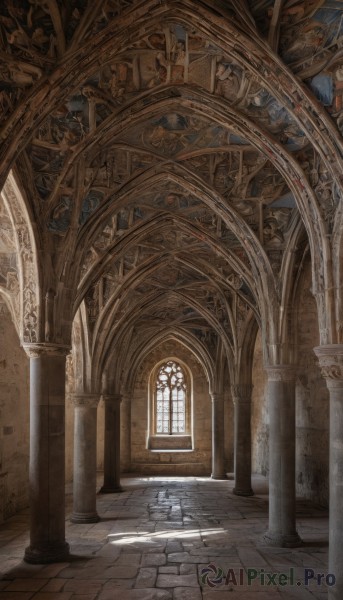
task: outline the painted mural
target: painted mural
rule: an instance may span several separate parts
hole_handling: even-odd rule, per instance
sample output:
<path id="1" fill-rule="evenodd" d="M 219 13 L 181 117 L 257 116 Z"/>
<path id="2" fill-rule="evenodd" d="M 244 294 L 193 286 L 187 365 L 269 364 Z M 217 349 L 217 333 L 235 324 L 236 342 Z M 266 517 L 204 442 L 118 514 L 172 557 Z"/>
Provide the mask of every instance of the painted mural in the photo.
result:
<path id="1" fill-rule="evenodd" d="M 333 0 L 287 0 L 280 4 L 267 0 L 247 1 L 239 12 L 237 3 L 219 2 L 217 7 L 237 26 L 237 33 L 221 45 L 213 41 L 209 32 L 176 18 L 156 19 L 120 44 L 118 52 L 111 51 L 112 37 L 106 38 L 108 50 L 83 73 L 74 72 L 68 84 L 68 97 L 61 94 L 47 117 L 41 118 L 17 166 L 36 207 L 37 217 L 59 249 L 76 233 L 82 238 L 100 215 L 106 215 L 96 238 L 86 247 L 82 270 L 83 281 L 111 249 L 115 266 L 105 274 L 101 295 L 95 285 L 89 291 L 87 308 L 92 321 L 97 303 L 113 294 L 117 282 L 163 253 L 180 252 L 180 262 L 190 249 L 205 265 L 209 254 L 217 275 L 251 299 L 253 295 L 247 245 L 268 258 L 275 275 L 280 272 L 283 256 L 298 214 L 295 188 L 310 184 L 330 232 L 340 198 L 339 188 L 317 149 L 317 132 L 311 119 L 301 120 L 300 92 L 288 99 L 281 70 L 270 59 L 274 51 L 306 85 L 343 132 L 342 4 Z M 134 27 L 129 15 L 135 3 L 131 0 L 107 0 L 99 13 L 87 0 L 73 0 L 69 3 L 7 0 L 0 7 L 0 47 L 9 59 L 0 68 L 0 108 L 5 116 L 46 76 L 52 77 L 57 63 L 80 49 L 85 52 L 87 43 L 120 21 Z M 149 224 L 164 217 L 169 224 L 178 223 L 178 233 L 163 226 L 151 237 L 139 238 L 136 250 L 125 248 L 125 241 Z M 176 284 L 182 277 L 174 266 L 165 282 L 163 271 L 157 270 L 159 285 Z M 264 63 L 250 50 L 260 30 Z M 235 283 L 228 257 L 233 255 L 243 270 Z M 246 55 L 242 50 L 240 35 L 244 29 L 248 42 Z M 290 169 L 292 160 L 304 174 L 303 178 Z M 279 88 L 271 75 L 272 66 L 280 80 Z M 250 24 L 247 30 L 248 5 L 251 9 Z M 288 185 L 280 170 L 289 175 Z"/>
<path id="2" fill-rule="evenodd" d="M 83 84 L 39 125 L 26 154 L 26 162 L 32 168 L 27 174 L 37 202 L 44 204 L 42 211 L 50 233 L 67 235 L 74 210 L 80 211 L 75 220 L 81 228 L 101 205 L 134 176 L 158 163 L 159 157 L 180 161 L 213 185 L 248 221 L 261 239 L 263 229 L 256 224 L 258 201 L 263 186 L 263 207 L 286 192 L 278 174 L 268 175 L 265 158 L 251 152 L 251 146 L 233 126 L 224 127 L 196 116 L 191 110 L 181 107 L 159 113 L 122 132 L 120 126 L 122 111 L 138 98 L 142 107 L 148 105 L 147 94 L 170 86 L 177 98 L 180 86 L 190 91 L 182 96 L 189 103 L 192 98 L 192 89 L 203 90 L 227 103 L 260 127 L 269 136 L 276 138 L 301 164 L 306 173 L 313 173 L 320 162 L 309 142 L 306 132 L 270 90 L 265 89 L 253 74 L 197 31 L 168 21 L 153 33 L 143 34 L 114 57 L 104 61 Z M 280 14 L 280 54 L 297 71 L 342 130 L 343 124 L 343 71 L 339 41 L 341 30 L 339 2 L 286 2 Z M 76 176 L 72 158 L 81 151 L 84 157 L 83 200 L 75 203 L 70 191 Z M 330 192 L 336 199 L 332 178 L 313 182 L 319 203 L 326 211 L 326 219 L 330 222 L 332 210 L 327 207 L 327 196 Z M 100 29 L 131 6 L 130 2 L 107 2 L 104 13 L 92 26 Z M 251 8 L 258 26 L 266 33 L 272 15 L 273 3 L 267 1 L 254 4 Z M 29 25 L 21 22 L 22 14 L 10 13 L 13 2 L 7 0 L 2 21 L 6 41 L 13 33 L 16 20 L 24 31 Z M 57 18 L 36 7 L 31 11 L 31 28 L 48 19 L 44 31 L 56 30 Z M 65 43 L 71 43 L 79 28 L 72 26 L 81 18 L 84 3 L 80 1 L 72 10 L 71 23 L 72 32 L 65 34 Z M 99 141 L 110 126 L 114 134 L 99 152 L 93 152 L 88 143 L 90 139 Z M 325 28 L 325 38 L 312 55 L 306 44 L 307 37 L 317 34 Z M 303 71 L 294 66 L 299 56 L 303 62 Z M 305 48 L 297 48 L 297 42 L 304 39 Z M 22 52 L 32 50 L 30 41 Z M 310 61 L 312 71 L 307 71 L 306 61 Z M 46 39 L 41 46 L 48 53 Z"/>

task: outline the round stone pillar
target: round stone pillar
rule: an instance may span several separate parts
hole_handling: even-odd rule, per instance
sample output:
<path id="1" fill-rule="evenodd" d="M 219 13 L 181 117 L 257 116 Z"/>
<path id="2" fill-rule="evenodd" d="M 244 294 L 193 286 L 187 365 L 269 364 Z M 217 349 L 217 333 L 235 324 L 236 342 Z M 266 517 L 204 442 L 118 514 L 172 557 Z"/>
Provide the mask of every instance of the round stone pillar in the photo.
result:
<path id="1" fill-rule="evenodd" d="M 224 434 L 224 398 L 223 394 L 213 393 L 211 394 L 212 406 L 212 473 L 211 477 L 214 479 L 226 479 L 225 467 Z"/>
<path id="2" fill-rule="evenodd" d="M 121 404 L 121 429 L 120 444 L 121 466 L 121 472 L 129 472 L 131 467 L 131 398 L 128 396 L 123 396 Z"/>
<path id="3" fill-rule="evenodd" d="M 97 442 L 97 407 L 100 399 L 98 395 L 83 393 L 72 395 L 74 406 L 74 466 L 73 489 L 73 513 L 71 519 L 72 523 L 90 523 L 97 522 L 99 519 L 96 508 L 96 494 Z"/>
<path id="4" fill-rule="evenodd" d="M 64 346 L 48 343 L 23 345 L 30 359 L 30 448 L 29 471 L 30 501 L 30 544 L 26 549 L 24 559 L 28 563 L 41 564 L 62 561 L 68 558 L 69 546 L 65 540 L 65 386 L 66 356 L 71 350 Z"/>
<path id="5" fill-rule="evenodd" d="M 280 365 L 267 368 L 268 380 L 268 394 L 270 423 L 269 442 L 269 528 L 265 536 L 265 540 L 269 545 L 285 547 L 295 547 L 301 545 L 301 541 L 296 529 L 296 503 L 295 480 L 295 369 L 290 366 Z"/>
<path id="6" fill-rule="evenodd" d="M 251 485 L 251 401 L 252 385 L 239 384 L 231 387 L 234 406 L 234 460 L 235 486 L 233 491 L 236 495 L 247 496 L 253 496 L 253 491 Z"/>
<path id="7" fill-rule="evenodd" d="M 318 358 L 322 374 L 326 381 L 330 397 L 330 424 L 329 489 L 329 560 L 328 571 L 336 577 L 336 584 L 328 588 L 328 600 L 341 600 L 343 596 L 343 497 L 342 491 L 343 487 L 343 344 L 325 345 L 313 348 Z"/>
<path id="8" fill-rule="evenodd" d="M 104 451 L 104 483 L 100 491 L 102 493 L 115 493 L 123 491 L 120 484 L 120 434 L 121 430 L 120 417 L 121 394 L 117 394 L 113 395 L 103 394 L 105 412 L 104 416 L 105 422 Z"/>

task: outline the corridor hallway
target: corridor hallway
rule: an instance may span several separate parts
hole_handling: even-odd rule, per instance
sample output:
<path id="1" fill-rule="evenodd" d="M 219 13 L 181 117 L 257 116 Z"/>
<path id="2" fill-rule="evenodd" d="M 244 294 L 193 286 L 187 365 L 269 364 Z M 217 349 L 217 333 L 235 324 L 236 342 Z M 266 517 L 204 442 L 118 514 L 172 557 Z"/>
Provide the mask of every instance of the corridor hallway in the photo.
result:
<path id="1" fill-rule="evenodd" d="M 67 505 L 66 538 L 70 544 L 71 556 L 69 562 L 46 565 L 31 565 L 21 561 L 28 542 L 28 510 L 22 511 L 0 526 L 0 600 L 202 600 L 230 600 L 234 598 L 244 600 L 309 599 L 323 599 L 327 597 L 327 587 L 316 583 L 317 574 L 327 574 L 328 520 L 327 511 L 304 501 L 297 502 L 297 525 L 304 546 L 294 549 L 265 547 L 261 539 L 268 527 L 268 493 L 265 479 L 259 475 L 252 478 L 255 496 L 246 498 L 232 494 L 233 480 L 217 481 L 204 477 L 130 477 L 122 478 L 123 492 L 118 494 L 99 494 L 96 499 L 101 522 L 86 525 L 72 524 L 70 518 L 72 503 L 71 488 L 67 488 Z M 265 582 L 270 581 L 266 574 L 279 574 L 273 578 L 284 585 L 262 585 L 264 572 Z M 248 585 L 247 573 L 250 568 L 251 586 Z M 304 585 L 305 568 L 308 579 L 308 585 Z M 291 586 L 289 577 L 294 578 Z M 225 581 L 228 573 L 230 581 Z"/>

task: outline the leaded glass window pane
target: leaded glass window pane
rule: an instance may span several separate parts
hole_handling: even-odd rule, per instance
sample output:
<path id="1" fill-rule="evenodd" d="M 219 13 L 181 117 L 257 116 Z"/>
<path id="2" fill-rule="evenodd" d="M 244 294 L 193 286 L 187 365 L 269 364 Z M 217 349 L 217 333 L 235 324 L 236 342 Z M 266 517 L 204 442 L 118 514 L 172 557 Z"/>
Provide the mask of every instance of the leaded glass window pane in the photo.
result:
<path id="1" fill-rule="evenodd" d="M 183 370 L 179 364 L 173 361 L 167 361 L 159 370 L 156 383 L 156 433 L 165 433 L 169 434 L 176 433 L 185 433 L 186 388 L 185 378 Z"/>

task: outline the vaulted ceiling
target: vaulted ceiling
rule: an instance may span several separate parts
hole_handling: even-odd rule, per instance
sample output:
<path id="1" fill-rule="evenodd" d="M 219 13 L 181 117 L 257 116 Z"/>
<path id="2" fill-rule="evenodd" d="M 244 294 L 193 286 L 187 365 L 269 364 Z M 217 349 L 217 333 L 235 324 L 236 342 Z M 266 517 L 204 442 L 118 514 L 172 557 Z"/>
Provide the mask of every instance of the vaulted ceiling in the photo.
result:
<path id="1" fill-rule="evenodd" d="M 334 219 L 341 200 L 341 171 L 343 112 L 343 13 L 340 0 L 131 1 L 127 0 L 4 0 L 0 7 L 0 94 L 3 183 L 11 167 L 32 223 L 39 259 L 39 292 L 44 299 L 49 292 L 55 299 L 55 340 L 65 340 L 63 328 L 84 300 L 91 351 L 102 366 L 117 348 L 119 374 L 144 349 L 169 337 L 195 343 L 214 359 L 220 345 L 236 360 L 254 318 L 265 330 L 276 329 L 271 339 L 279 339 L 285 326 L 282 308 L 292 305 L 303 260 L 310 247 L 319 277 L 326 279 L 320 261 L 322 240 L 339 234 L 340 222 Z M 41 300 L 32 337 L 23 341 L 43 341 L 48 308 Z M 11 250 L 2 248 L 1 285 L 6 288 L 9 271 L 15 278 L 16 264 L 7 262 Z"/>

